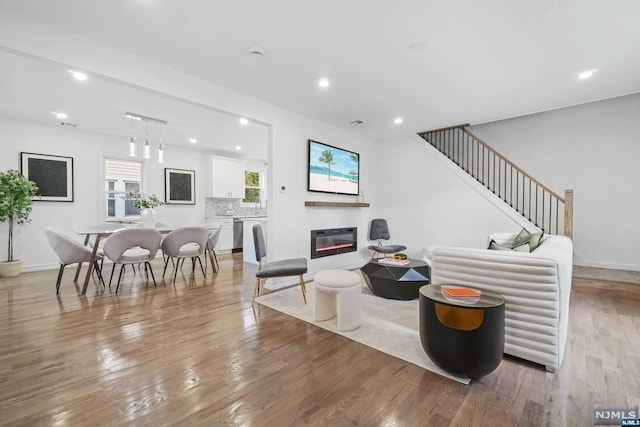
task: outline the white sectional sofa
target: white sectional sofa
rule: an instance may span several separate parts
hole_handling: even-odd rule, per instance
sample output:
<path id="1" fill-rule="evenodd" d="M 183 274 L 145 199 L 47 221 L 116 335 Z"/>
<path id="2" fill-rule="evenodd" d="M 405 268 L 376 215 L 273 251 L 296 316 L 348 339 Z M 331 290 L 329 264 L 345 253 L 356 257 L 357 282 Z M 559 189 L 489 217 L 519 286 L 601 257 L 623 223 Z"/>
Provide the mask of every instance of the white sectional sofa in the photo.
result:
<path id="1" fill-rule="evenodd" d="M 564 236 L 550 235 L 544 237 L 540 246 L 530 253 L 465 248 L 437 247 L 429 255 L 432 267 L 431 284 L 457 284 L 497 292 L 505 298 L 505 353 L 544 365 L 548 372 L 554 372 L 561 366 L 566 346 L 572 273 L 573 252 L 572 241 Z M 502 244 L 511 242 L 516 234 L 498 233 L 488 237 Z"/>

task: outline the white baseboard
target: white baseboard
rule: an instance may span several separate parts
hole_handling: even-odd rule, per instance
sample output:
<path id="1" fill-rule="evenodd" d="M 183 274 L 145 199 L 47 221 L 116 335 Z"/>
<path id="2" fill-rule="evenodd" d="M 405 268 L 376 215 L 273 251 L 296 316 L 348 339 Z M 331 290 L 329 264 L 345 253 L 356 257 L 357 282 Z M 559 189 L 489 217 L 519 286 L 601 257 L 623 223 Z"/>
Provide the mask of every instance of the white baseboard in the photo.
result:
<path id="1" fill-rule="evenodd" d="M 59 268 L 60 264 L 56 263 L 54 264 L 30 265 L 25 266 L 23 265 L 21 269 L 21 273 L 35 272 L 39 271 L 52 270 L 56 270 Z"/>
<path id="2" fill-rule="evenodd" d="M 581 260 L 579 264 L 574 264 L 585 267 L 590 267 L 608 269 L 616 270 L 635 271 L 640 271 L 640 265 L 636 264 L 613 263 L 607 262 L 594 261 L 586 260 Z"/>

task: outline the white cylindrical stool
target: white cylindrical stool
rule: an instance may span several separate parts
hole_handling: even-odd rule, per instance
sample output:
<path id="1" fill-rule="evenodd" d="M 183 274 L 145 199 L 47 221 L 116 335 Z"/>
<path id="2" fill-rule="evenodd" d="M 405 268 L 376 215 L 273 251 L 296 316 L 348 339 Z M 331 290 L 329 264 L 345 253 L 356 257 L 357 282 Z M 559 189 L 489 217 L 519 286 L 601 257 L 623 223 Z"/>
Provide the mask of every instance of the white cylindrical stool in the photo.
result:
<path id="1" fill-rule="evenodd" d="M 362 322 L 361 301 L 360 297 L 361 293 L 361 278 L 359 274 L 351 271 L 341 270 L 325 270 L 315 274 L 314 279 L 314 293 L 313 316 L 313 321 L 322 321 L 337 317 L 337 331 L 349 331 L 358 328 Z"/>

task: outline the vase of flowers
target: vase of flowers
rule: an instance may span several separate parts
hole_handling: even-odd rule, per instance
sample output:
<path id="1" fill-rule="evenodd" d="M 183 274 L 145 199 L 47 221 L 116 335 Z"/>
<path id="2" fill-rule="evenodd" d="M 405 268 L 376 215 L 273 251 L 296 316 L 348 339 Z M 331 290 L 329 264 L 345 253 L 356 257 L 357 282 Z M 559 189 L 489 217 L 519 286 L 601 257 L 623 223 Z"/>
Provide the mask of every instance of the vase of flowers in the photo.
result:
<path id="1" fill-rule="evenodd" d="M 140 210 L 140 223 L 143 228 L 154 228 L 157 221 L 157 215 L 155 211 L 155 207 L 163 205 L 165 203 L 158 199 L 156 195 L 153 194 L 146 198 L 141 192 L 131 192 L 127 194 L 127 199 L 132 201 L 133 206 Z"/>
<path id="2" fill-rule="evenodd" d="M 26 223 L 30 222 L 30 214 L 32 207 L 32 199 L 37 197 L 37 188 L 36 184 L 28 179 L 17 170 L 9 170 L 5 172 L 0 172 L 0 223 L 4 222 L 8 222 L 8 233 L 7 260 L 4 262 L 0 262 L 0 277 L 14 277 L 19 275 L 21 268 L 21 261 L 15 260 L 13 248 L 14 244 L 14 225 Z"/>

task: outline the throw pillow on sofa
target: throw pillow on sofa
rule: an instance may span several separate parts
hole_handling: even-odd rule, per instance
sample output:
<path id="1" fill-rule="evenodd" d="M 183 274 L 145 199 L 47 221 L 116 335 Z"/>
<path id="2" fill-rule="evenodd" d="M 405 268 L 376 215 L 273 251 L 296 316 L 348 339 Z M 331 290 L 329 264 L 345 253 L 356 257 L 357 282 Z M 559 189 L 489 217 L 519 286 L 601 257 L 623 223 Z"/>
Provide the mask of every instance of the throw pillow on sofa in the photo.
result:
<path id="1" fill-rule="evenodd" d="M 489 245 L 488 249 L 493 250 L 507 251 L 522 252 L 530 252 L 530 246 L 529 242 L 525 242 L 517 244 L 510 246 L 502 245 L 497 243 L 492 239 Z"/>
<path id="2" fill-rule="evenodd" d="M 512 247 L 517 246 L 528 241 L 530 248 L 531 253 L 539 246 L 542 241 L 543 236 L 544 232 L 532 233 L 528 232 L 524 227 L 518 234 L 514 240 Z"/>

